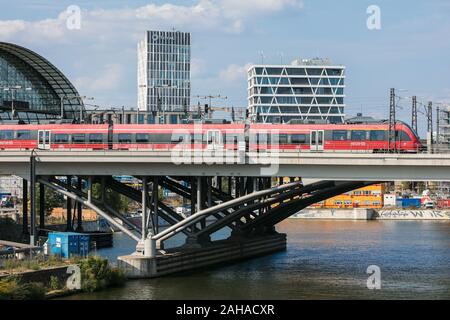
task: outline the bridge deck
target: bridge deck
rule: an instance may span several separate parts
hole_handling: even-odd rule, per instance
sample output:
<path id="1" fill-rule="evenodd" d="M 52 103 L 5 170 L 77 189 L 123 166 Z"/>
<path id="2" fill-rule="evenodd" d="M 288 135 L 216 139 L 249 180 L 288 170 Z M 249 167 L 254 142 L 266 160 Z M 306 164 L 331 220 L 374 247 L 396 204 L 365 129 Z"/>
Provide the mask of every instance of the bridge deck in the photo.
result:
<path id="1" fill-rule="evenodd" d="M 450 181 L 450 154 L 389 154 L 321 152 L 314 153 L 310 152 L 250 153 L 235 152 L 229 153 L 225 156 L 219 152 L 199 152 L 183 154 L 176 156 L 171 151 L 35 151 L 37 166 L 35 172 L 39 175 L 138 175 L 227 176 L 299 176 L 310 179 L 378 181 L 383 180 Z M 31 151 L 0 151 L 0 175 L 14 174 L 24 177 L 28 176 Z"/>

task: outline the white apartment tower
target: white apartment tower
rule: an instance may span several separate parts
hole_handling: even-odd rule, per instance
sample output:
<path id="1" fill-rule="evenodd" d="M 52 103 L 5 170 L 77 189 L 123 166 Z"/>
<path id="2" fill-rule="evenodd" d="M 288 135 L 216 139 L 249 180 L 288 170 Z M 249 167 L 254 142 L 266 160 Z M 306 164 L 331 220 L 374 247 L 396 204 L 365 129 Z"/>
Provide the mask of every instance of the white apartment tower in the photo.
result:
<path id="1" fill-rule="evenodd" d="M 294 120 L 302 122 L 319 121 L 334 123 L 342 123 L 345 117 L 344 110 L 345 67 L 340 65 L 334 65 L 327 59 L 301 59 L 293 61 L 291 65 L 255 65 L 250 67 L 248 71 L 248 111 L 250 119 L 254 122 L 265 123 L 287 123 Z"/>

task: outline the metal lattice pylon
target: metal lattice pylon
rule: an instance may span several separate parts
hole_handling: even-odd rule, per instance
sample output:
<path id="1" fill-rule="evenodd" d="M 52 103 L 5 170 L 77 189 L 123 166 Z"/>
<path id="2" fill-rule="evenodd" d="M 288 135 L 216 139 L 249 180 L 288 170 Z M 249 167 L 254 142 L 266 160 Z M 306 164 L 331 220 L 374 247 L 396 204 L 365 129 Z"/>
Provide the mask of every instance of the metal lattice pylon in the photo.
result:
<path id="1" fill-rule="evenodd" d="M 395 152 L 396 150 L 396 134 L 395 130 L 396 118 L 396 114 L 395 93 L 395 89 L 391 87 L 390 92 L 390 104 L 389 121 L 388 142 L 388 150 L 391 151 L 391 150 Z"/>

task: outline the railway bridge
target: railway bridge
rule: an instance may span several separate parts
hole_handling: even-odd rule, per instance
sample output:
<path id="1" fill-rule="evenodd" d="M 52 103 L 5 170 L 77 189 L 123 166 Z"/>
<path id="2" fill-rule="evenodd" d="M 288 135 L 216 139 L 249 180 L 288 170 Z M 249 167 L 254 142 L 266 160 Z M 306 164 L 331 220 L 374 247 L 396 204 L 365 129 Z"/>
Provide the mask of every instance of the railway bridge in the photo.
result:
<path id="1" fill-rule="evenodd" d="M 30 213 L 25 206 L 23 213 L 24 232 L 31 232 L 30 238 L 33 245 L 40 229 L 45 229 L 43 196 L 40 197 L 39 213 L 36 212 L 36 185 L 40 187 L 40 195 L 44 194 L 45 187 L 67 196 L 67 230 L 82 230 L 82 206 L 90 208 L 136 241 L 136 252 L 119 258 L 120 265 L 125 268 L 130 277 L 154 277 L 222 262 L 240 259 L 286 249 L 286 236 L 276 232 L 275 225 L 295 213 L 312 204 L 351 190 L 382 181 L 402 180 L 429 181 L 450 181 L 450 156 L 446 154 L 387 154 L 289 151 L 285 152 L 248 152 L 236 150 L 228 154 L 207 150 L 176 154 L 168 150 L 141 151 L 137 150 L 118 151 L 66 150 L 62 151 L 40 150 L 25 150 L 21 151 L 1 151 L 0 156 L 0 175 L 18 175 L 24 179 L 24 197 L 27 201 L 29 183 L 31 208 Z M 115 210 L 106 202 L 106 190 L 111 190 L 141 204 L 142 208 L 141 223 L 139 227 L 128 221 L 124 214 Z M 162 188 L 168 189 L 183 198 L 191 207 L 191 215 L 186 218 L 160 199 L 158 191 Z M 185 243 L 180 247 L 170 248 L 165 245 L 167 240 L 180 234 L 184 235 Z M 140 180 L 139 187 L 127 185 L 115 177 L 129 174 Z M 213 233 L 226 229 L 230 236 L 226 240 L 214 241 Z M 305 186 L 297 177 L 318 180 Z M 94 185 L 100 186 L 101 194 L 97 197 L 93 196 Z M 291 177 L 291 182 L 283 184 L 281 177 Z M 170 227 L 160 228 L 160 220 L 168 223 Z M 31 228 L 27 223 L 30 214 Z"/>

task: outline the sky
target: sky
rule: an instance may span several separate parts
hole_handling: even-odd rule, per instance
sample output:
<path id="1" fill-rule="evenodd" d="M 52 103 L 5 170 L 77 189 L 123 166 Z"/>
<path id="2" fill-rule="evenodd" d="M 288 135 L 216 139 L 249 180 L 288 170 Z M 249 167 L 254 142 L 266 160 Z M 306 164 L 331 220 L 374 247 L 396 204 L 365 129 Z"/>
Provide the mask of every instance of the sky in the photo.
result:
<path id="1" fill-rule="evenodd" d="M 192 32 L 192 103 L 197 104 L 196 95 L 226 95 L 228 100 L 216 100 L 212 104 L 240 107 L 247 107 L 247 69 L 250 64 L 263 62 L 270 64 L 288 63 L 297 58 L 323 57 L 331 59 L 333 63 L 346 66 L 345 112 L 349 117 L 359 112 L 379 118 L 388 118 L 389 88 L 396 88 L 398 96 L 397 118 L 410 123 L 411 96 L 416 95 L 421 104 L 432 100 L 436 105 L 450 103 L 450 0 L 411 1 L 397 0 L 192 0 L 185 1 L 105 0 L 94 1 L 76 0 L 18 0 L 12 1 L 0 0 L 0 40 L 22 45 L 42 55 L 55 65 L 74 83 L 80 94 L 96 98 L 92 103 L 107 107 L 137 107 L 137 42 L 143 38 L 145 30 L 175 30 Z M 380 29 L 368 29 L 367 22 L 372 16 L 367 7 L 374 5 L 380 9 Z M 76 5 L 81 11 L 80 28 L 68 28 L 67 23 L 73 15 L 67 9 Z M 424 130 L 426 121 L 424 115 L 419 114 L 420 131 Z"/>

